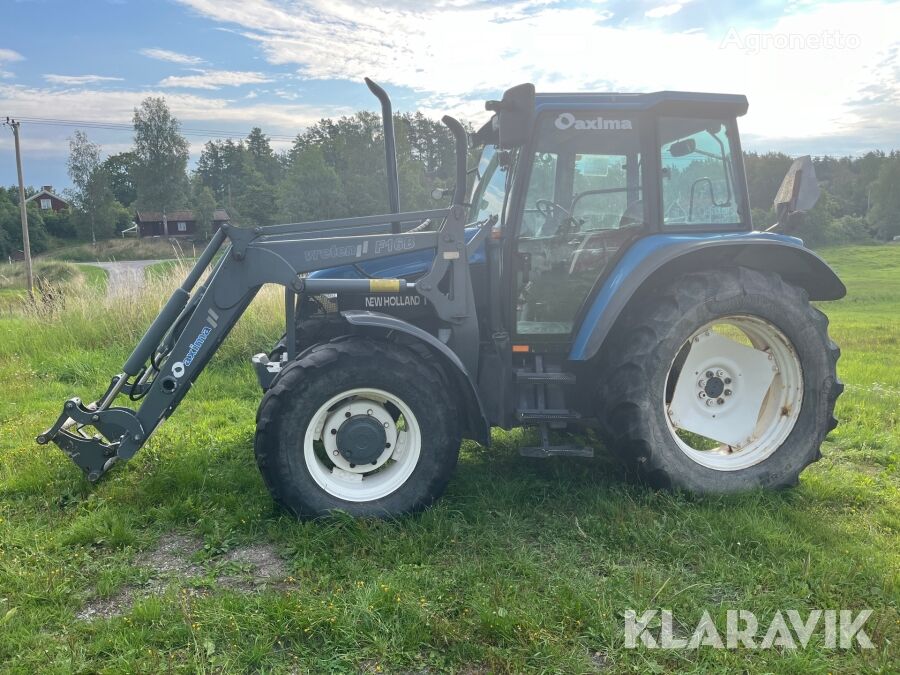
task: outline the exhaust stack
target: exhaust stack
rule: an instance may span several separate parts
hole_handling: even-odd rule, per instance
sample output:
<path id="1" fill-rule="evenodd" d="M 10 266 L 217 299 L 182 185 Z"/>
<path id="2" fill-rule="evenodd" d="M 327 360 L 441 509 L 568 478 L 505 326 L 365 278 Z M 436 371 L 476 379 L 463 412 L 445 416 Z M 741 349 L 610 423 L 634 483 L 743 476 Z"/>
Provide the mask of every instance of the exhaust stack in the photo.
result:
<path id="1" fill-rule="evenodd" d="M 364 77 L 364 81 L 370 90 L 379 100 L 381 105 L 385 147 L 386 171 L 388 187 L 388 196 L 390 213 L 400 213 L 399 177 L 397 163 L 395 137 L 393 122 L 391 100 L 384 89 L 368 77 Z M 400 233 L 400 223 L 395 221 L 392 225 L 392 233 Z"/>

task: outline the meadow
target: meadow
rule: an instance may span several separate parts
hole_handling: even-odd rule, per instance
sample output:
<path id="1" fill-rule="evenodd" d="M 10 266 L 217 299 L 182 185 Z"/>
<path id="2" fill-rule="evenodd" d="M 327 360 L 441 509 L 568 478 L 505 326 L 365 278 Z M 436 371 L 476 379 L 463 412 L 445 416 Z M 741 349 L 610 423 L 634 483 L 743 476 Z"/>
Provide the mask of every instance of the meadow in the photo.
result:
<path id="1" fill-rule="evenodd" d="M 526 460 L 516 454 L 529 432 L 494 430 L 491 449 L 466 441 L 454 478 L 440 504 L 422 515 L 382 523 L 339 516 L 301 523 L 274 508 L 254 464 L 252 445 L 259 391 L 248 357 L 269 347 L 280 333 L 279 297 L 274 288 L 260 295 L 178 410 L 135 458 L 92 486 L 55 446 L 36 446 L 33 437 L 56 419 L 67 396 L 96 397 L 105 388 L 177 280 L 162 267 L 138 298 L 77 294 L 63 282 L 59 306 L 29 307 L 18 297 L 0 318 L 0 672 L 35 672 L 511 673 L 520 672 L 898 672 L 900 665 L 900 280 L 900 246 L 838 247 L 823 251 L 850 289 L 847 299 L 821 305 L 831 318 L 831 335 L 844 349 L 838 371 L 847 388 L 836 409 L 840 424 L 823 446 L 823 458 L 804 473 L 799 486 L 787 491 L 706 497 L 655 491 L 631 482 L 595 439 L 597 459 Z M 864 628 L 876 648 L 829 649 L 818 630 L 805 648 L 659 650 L 626 648 L 623 633 L 625 611 L 671 608 L 677 636 L 688 637 L 706 610 L 723 633 L 728 609 L 751 610 L 765 631 L 776 611 L 826 609 L 873 610 Z"/>

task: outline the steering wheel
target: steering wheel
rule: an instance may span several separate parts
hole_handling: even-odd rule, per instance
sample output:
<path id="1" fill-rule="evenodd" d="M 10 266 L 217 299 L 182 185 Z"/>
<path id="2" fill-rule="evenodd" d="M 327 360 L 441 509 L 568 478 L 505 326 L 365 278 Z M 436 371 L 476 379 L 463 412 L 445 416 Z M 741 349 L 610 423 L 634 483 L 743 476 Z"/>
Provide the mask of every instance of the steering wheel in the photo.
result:
<path id="1" fill-rule="evenodd" d="M 535 209 L 548 221 L 555 218 L 557 211 L 560 212 L 567 217 L 571 218 L 570 212 L 557 203 L 547 199 L 538 199 L 535 203 Z"/>

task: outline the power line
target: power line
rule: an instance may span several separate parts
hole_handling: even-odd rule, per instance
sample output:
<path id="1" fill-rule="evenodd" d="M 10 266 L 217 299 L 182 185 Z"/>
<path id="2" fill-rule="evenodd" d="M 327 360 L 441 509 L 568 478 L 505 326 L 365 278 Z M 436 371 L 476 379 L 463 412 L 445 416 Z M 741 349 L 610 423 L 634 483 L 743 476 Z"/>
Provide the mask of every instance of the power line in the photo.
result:
<path id="1" fill-rule="evenodd" d="M 22 116 L 16 119 L 21 122 L 36 125 L 71 127 L 119 131 L 133 131 L 132 124 L 98 121 L 65 119 L 55 118 L 29 117 Z M 220 139 L 245 138 L 249 135 L 249 131 L 245 133 L 218 129 L 208 129 L 188 127 L 182 127 L 179 132 L 185 136 L 202 137 Z M 291 136 L 283 134 L 265 134 L 270 140 L 291 142 L 296 140 L 296 136 Z"/>

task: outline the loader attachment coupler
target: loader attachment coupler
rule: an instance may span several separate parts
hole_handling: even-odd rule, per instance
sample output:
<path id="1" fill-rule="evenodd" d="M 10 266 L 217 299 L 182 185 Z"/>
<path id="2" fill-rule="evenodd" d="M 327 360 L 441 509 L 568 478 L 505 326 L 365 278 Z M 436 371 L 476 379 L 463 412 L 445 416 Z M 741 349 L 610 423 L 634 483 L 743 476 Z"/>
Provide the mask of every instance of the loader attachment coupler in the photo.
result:
<path id="1" fill-rule="evenodd" d="M 82 469 L 89 480 L 95 481 L 119 459 L 119 451 L 122 446 L 138 448 L 145 435 L 133 411 L 125 408 L 107 408 L 99 411 L 97 403 L 85 405 L 79 398 L 71 398 L 64 405 L 63 411 L 53 426 L 35 439 L 40 445 L 52 441 Z M 89 435 L 84 431 L 90 426 L 100 433 Z"/>

